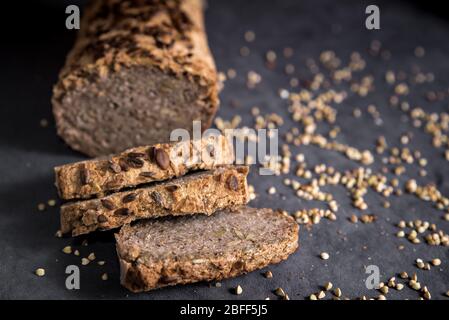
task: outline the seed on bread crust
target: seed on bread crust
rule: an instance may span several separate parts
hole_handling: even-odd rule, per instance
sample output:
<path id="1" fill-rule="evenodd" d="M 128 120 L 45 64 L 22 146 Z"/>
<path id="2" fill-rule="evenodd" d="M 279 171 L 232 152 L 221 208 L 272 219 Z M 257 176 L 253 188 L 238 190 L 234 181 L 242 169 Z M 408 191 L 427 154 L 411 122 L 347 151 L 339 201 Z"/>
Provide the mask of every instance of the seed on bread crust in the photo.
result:
<path id="1" fill-rule="evenodd" d="M 135 200 L 137 196 L 136 193 L 131 193 L 129 194 L 128 194 L 122 198 L 122 203 L 127 203 L 131 202 Z"/>
<path id="2" fill-rule="evenodd" d="M 121 209 L 117 209 L 114 213 L 115 215 L 124 216 L 129 215 L 130 212 L 128 208 L 119 208 Z"/>
<path id="3" fill-rule="evenodd" d="M 108 221 L 107 217 L 104 215 L 102 214 L 98 216 L 98 222 L 100 223 L 104 223 Z"/>
<path id="4" fill-rule="evenodd" d="M 89 178 L 89 174 L 85 167 L 84 163 L 83 165 L 80 166 L 79 175 L 80 173 L 80 181 L 81 185 L 86 185 L 88 184 L 90 179 Z"/>
<path id="5" fill-rule="evenodd" d="M 162 198 L 159 192 L 154 191 L 150 193 L 151 198 L 159 205 L 162 206 Z"/>
<path id="6" fill-rule="evenodd" d="M 169 167 L 170 163 L 170 161 L 169 156 L 165 150 L 157 148 L 155 148 L 154 151 L 154 158 L 157 164 L 161 169 L 165 170 Z"/>
<path id="7" fill-rule="evenodd" d="M 122 171 L 129 171 L 129 166 L 128 164 L 124 159 L 120 159 L 119 161 L 119 165 Z"/>
<path id="8" fill-rule="evenodd" d="M 130 152 L 129 154 L 128 152 L 128 157 L 131 158 L 144 158 L 145 156 L 145 154 L 140 152 Z"/>
<path id="9" fill-rule="evenodd" d="M 112 172 L 116 173 L 120 173 L 122 170 L 119 164 L 115 163 L 111 161 L 109 161 L 109 168 Z"/>
<path id="10" fill-rule="evenodd" d="M 139 158 L 131 157 L 127 156 L 129 157 L 126 159 L 127 164 L 132 168 L 142 168 L 144 164 L 144 162 L 143 160 Z"/>
<path id="11" fill-rule="evenodd" d="M 237 191 L 239 186 L 237 177 L 234 175 L 230 175 L 227 180 L 227 185 L 230 190 Z"/>
<path id="12" fill-rule="evenodd" d="M 111 210 L 115 209 L 115 206 L 113 202 L 107 199 L 103 199 L 102 198 L 101 203 L 106 209 Z"/>
<path id="13" fill-rule="evenodd" d="M 140 176 L 148 178 L 151 178 L 155 176 L 155 173 L 154 172 L 146 171 L 147 172 L 143 172 L 139 173 Z"/>

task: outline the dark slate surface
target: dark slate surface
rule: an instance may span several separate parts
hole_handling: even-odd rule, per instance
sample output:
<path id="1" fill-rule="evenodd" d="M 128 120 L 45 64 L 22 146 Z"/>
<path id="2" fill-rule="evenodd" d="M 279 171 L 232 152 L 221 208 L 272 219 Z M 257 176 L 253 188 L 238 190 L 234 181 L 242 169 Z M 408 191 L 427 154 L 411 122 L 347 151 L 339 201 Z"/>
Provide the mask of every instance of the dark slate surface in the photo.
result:
<path id="1" fill-rule="evenodd" d="M 448 222 L 442 220 L 442 213 L 411 196 L 393 198 L 391 209 L 381 208 L 379 196 L 371 194 L 367 197 L 371 211 L 379 216 L 378 222 L 367 225 L 353 225 L 346 220 L 354 211 L 343 189 L 337 187 L 335 193 L 341 205 L 337 222 L 324 221 L 309 231 L 301 227 L 300 239 L 301 247 L 288 261 L 272 267 L 273 279 L 265 279 L 259 271 L 223 282 L 221 289 L 200 284 L 165 289 L 138 295 L 130 294 L 119 285 L 119 272 L 112 233 L 104 233 L 88 237 L 90 246 L 80 246 L 80 240 L 58 239 L 53 236 L 58 227 L 58 211 L 56 207 L 40 213 L 36 208 L 37 203 L 56 197 L 53 181 L 52 166 L 83 159 L 82 155 L 73 152 L 56 136 L 51 114 L 50 98 L 52 85 L 72 43 L 74 33 L 64 29 L 64 7 L 61 1 L 38 1 L 12 11 L 2 10 L 2 43 L 0 53 L 0 160 L 0 297 L 6 299 L 100 299 L 104 298 L 133 299 L 252 299 L 275 298 L 271 290 L 281 286 L 293 299 L 303 299 L 328 281 L 341 288 L 344 295 L 352 298 L 364 295 L 373 296 L 378 294 L 364 287 L 364 266 L 374 264 L 380 267 L 383 280 L 401 271 L 416 272 L 435 298 L 443 298 L 443 293 L 449 289 L 448 248 L 411 244 L 393 235 L 397 230 L 394 224 L 401 219 L 425 219 L 435 223 L 448 232 Z M 435 83 L 413 89 L 408 99 L 412 105 L 420 105 L 429 110 L 441 111 L 448 108 L 448 101 L 430 104 L 423 99 L 424 91 L 432 88 L 447 89 L 449 82 L 449 46 L 447 40 L 449 24 L 440 10 L 431 11 L 415 3 L 395 1 L 380 1 L 382 31 L 367 31 L 364 27 L 364 3 L 356 1 L 297 1 L 291 0 L 273 1 L 221 1 L 213 0 L 207 11 L 207 26 L 211 47 L 220 70 L 238 69 L 238 78 L 228 82 L 221 95 L 222 105 L 219 115 L 227 119 L 238 113 L 244 118 L 244 124 L 251 124 L 250 107 L 258 105 L 263 111 L 280 113 L 286 122 L 281 132 L 291 125 L 284 101 L 277 96 L 277 89 L 289 85 L 281 67 L 271 72 L 264 67 L 264 53 L 271 48 L 280 54 L 283 47 L 290 46 L 296 50 L 291 62 L 297 66 L 296 76 L 307 80 L 304 63 L 309 56 L 316 58 L 322 50 L 331 49 L 346 61 L 352 51 L 360 51 L 368 62 L 367 70 L 375 75 L 376 91 L 363 100 L 351 95 L 347 101 L 338 107 L 338 123 L 343 131 L 337 140 L 361 148 L 372 148 L 376 136 L 383 134 L 395 144 L 402 133 L 411 130 L 415 135 L 413 147 L 419 149 L 430 161 L 428 177 L 418 179 L 423 182 L 435 181 L 444 194 L 449 194 L 448 164 L 437 150 L 430 146 L 430 138 L 410 125 L 398 110 L 391 109 L 386 102 L 391 90 L 382 79 L 387 68 L 408 71 L 415 62 L 425 71 L 435 72 Z M 284 208 L 290 211 L 319 204 L 299 200 L 283 185 L 280 177 L 257 177 L 254 170 L 249 181 L 256 186 L 259 196 L 253 205 Z M 60 250 L 66 245 L 72 245 L 80 250 L 82 257 L 94 251 L 97 258 L 108 262 L 103 267 L 93 264 L 81 267 L 81 290 L 68 292 L 65 287 L 65 267 L 70 264 L 80 264 L 80 258 L 63 254 Z M 314 147 L 291 150 L 304 152 L 310 163 L 325 163 L 341 169 L 353 168 L 357 165 L 335 152 L 326 152 Z M 379 39 L 392 52 L 392 59 L 387 62 L 369 56 L 365 51 L 372 39 Z M 443 262 L 442 267 L 420 272 L 413 264 L 417 257 L 427 260 L 438 256 Z M 239 48 L 244 45 L 243 34 L 248 29 L 256 31 L 257 41 L 249 45 L 252 54 L 244 59 L 239 54 Z M 244 77 L 249 70 L 255 70 L 263 76 L 263 82 L 253 91 L 246 90 Z M 365 110 L 370 103 L 376 103 L 385 124 L 377 127 Z M 389 298 L 418 298 L 418 293 L 406 288 L 401 293 L 391 292 Z M 427 49 L 425 58 L 418 59 L 413 56 L 413 49 L 420 44 Z M 355 105 L 365 111 L 361 119 L 352 118 L 351 113 Z M 43 266 L 48 274 L 42 278 L 36 277 L 32 271 Z M 241 296 L 233 295 L 231 289 L 239 284 L 245 289 Z M 270 197 L 265 191 L 272 185 L 277 186 L 279 193 Z M 325 262 L 318 257 L 321 251 L 328 251 L 332 257 Z M 50 126 L 45 129 L 38 126 L 41 118 L 50 119 Z M 417 175 L 416 167 L 411 167 L 402 179 Z M 231 108 L 230 99 L 238 99 L 241 107 Z M 99 276 L 104 272 L 109 273 L 109 281 L 102 281 Z M 405 244 L 405 251 L 396 250 L 399 244 Z M 340 25 L 340 32 L 333 32 L 333 25 Z M 280 67 L 286 62 L 281 58 Z"/>

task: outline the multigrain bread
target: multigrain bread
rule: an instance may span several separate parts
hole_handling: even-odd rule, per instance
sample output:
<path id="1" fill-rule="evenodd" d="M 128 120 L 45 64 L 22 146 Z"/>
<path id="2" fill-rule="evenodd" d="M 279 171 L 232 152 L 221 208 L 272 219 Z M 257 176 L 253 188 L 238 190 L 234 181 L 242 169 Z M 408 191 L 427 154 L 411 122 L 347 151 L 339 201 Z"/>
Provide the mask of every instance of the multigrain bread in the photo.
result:
<path id="1" fill-rule="evenodd" d="M 169 134 L 173 129 L 182 128 L 192 131 L 192 120 L 201 120 L 203 130 L 209 127 L 218 106 L 216 68 L 208 46 L 204 25 L 202 0 L 94 0 L 83 13 L 83 19 L 76 43 L 69 54 L 53 91 L 52 105 L 58 134 L 74 149 L 91 156 L 97 156 L 120 152 L 131 147 L 169 141 Z"/>
<path id="2" fill-rule="evenodd" d="M 170 215 L 176 216 L 180 215 L 203 214 L 209 215 L 220 209 L 235 208 L 245 204 L 249 201 L 246 178 L 248 173 L 248 166 L 225 166 L 209 171 L 199 172 L 148 187 L 144 187 L 129 191 L 113 193 L 105 198 L 89 200 L 63 205 L 61 209 L 61 232 L 66 233 L 71 232 L 73 236 L 88 233 L 97 230 L 107 230 L 119 227 L 138 219 L 159 217 Z"/>
<path id="3" fill-rule="evenodd" d="M 182 217 L 143 220 L 132 226 L 125 225 L 116 236 L 118 253 L 121 270 L 121 284 L 133 292 L 146 291 L 164 286 L 222 279 L 235 276 L 261 268 L 272 263 L 277 263 L 285 259 L 298 248 L 298 226 L 293 218 L 268 209 L 257 209 L 245 207 L 234 212 L 226 210 L 218 212 L 209 217 L 201 215 Z"/>
<path id="4" fill-rule="evenodd" d="M 91 160 L 55 167 L 56 184 L 60 197 L 66 200 L 87 198 L 151 182 L 167 180 L 171 178 L 181 176 L 190 171 L 213 168 L 219 165 L 231 164 L 235 160 L 232 145 L 226 137 L 219 135 L 212 137 L 206 137 L 202 139 L 185 141 L 176 143 L 157 144 L 150 146 L 132 148 L 121 153 L 107 158 Z"/>

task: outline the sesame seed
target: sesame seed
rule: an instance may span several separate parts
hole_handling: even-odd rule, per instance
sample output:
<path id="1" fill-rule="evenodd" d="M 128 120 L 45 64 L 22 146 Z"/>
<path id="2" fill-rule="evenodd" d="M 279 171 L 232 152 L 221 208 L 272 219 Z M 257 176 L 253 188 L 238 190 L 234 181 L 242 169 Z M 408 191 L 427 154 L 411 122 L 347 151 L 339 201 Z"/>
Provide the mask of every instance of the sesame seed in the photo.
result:
<path id="1" fill-rule="evenodd" d="M 81 263 L 83 265 L 88 265 L 90 262 L 90 260 L 86 258 L 82 258 Z"/>
<path id="2" fill-rule="evenodd" d="M 332 289 L 333 285 L 331 282 L 327 282 L 324 287 L 325 290 L 328 291 Z"/>
<path id="3" fill-rule="evenodd" d="M 37 206 L 38 211 L 44 211 L 46 209 L 46 205 L 43 203 L 39 203 Z"/>
<path id="4" fill-rule="evenodd" d="M 107 273 L 103 273 L 101 276 L 101 279 L 104 281 L 108 280 L 108 274 Z"/>
<path id="5" fill-rule="evenodd" d="M 268 272 L 267 270 L 264 274 L 265 278 L 268 278 L 269 279 L 273 277 L 273 276 L 272 272 L 268 270 Z"/>

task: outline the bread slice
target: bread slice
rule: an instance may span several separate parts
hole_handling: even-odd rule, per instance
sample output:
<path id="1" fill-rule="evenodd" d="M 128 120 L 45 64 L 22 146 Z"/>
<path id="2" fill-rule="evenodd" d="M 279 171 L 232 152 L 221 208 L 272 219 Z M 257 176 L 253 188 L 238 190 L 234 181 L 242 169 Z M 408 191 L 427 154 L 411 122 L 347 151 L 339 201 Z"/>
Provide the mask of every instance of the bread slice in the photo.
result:
<path id="1" fill-rule="evenodd" d="M 92 0 L 83 13 L 83 19 L 76 43 L 70 52 L 53 91 L 52 105 L 58 133 L 72 148 L 93 157 L 120 152 L 131 147 L 169 141 L 170 134 L 174 129 L 182 128 L 192 132 L 192 121 L 200 120 L 203 130 L 209 127 L 218 107 L 218 92 L 216 68 L 208 46 L 203 19 L 203 0 L 143 1 Z"/>
<path id="2" fill-rule="evenodd" d="M 201 169 L 210 169 L 220 165 L 231 164 L 234 160 L 234 155 L 232 145 L 225 136 L 218 135 L 196 140 L 189 140 L 176 143 L 157 144 L 152 146 L 146 146 L 133 148 L 107 158 L 90 160 L 55 167 L 56 184 L 60 197 L 65 200 L 85 198 L 89 198 L 98 195 L 155 181 L 161 181 L 181 176 L 190 171 Z"/>
<path id="3" fill-rule="evenodd" d="M 132 226 L 128 225 L 124 226 L 116 236 L 118 253 L 121 270 L 121 284 L 133 292 L 146 291 L 164 286 L 191 283 L 199 281 L 209 281 L 232 277 L 264 267 L 270 264 L 284 260 L 298 248 L 298 226 L 292 217 L 267 209 L 258 209 L 243 207 L 235 211 L 220 211 L 209 217 L 201 215 L 171 218 L 153 219 L 141 221 Z"/>
<path id="4" fill-rule="evenodd" d="M 199 213 L 209 215 L 218 210 L 228 208 L 235 208 L 245 204 L 249 201 L 246 178 L 248 173 L 248 166 L 225 166 L 210 171 L 198 172 L 152 186 L 139 188 L 134 190 L 114 193 L 101 199 L 86 200 L 61 206 L 61 232 L 66 233 L 71 232 L 73 236 L 87 233 L 97 230 L 107 230 L 119 227 L 138 219 L 159 217 L 170 215 L 174 216 L 195 214 Z"/>

